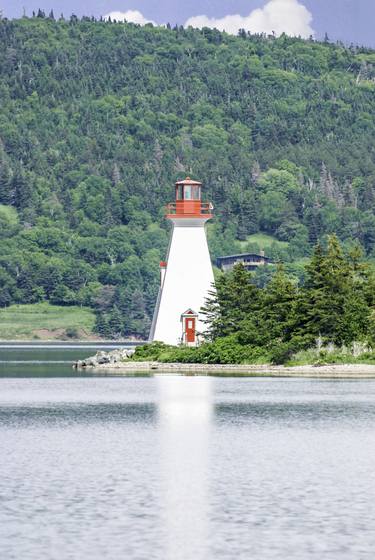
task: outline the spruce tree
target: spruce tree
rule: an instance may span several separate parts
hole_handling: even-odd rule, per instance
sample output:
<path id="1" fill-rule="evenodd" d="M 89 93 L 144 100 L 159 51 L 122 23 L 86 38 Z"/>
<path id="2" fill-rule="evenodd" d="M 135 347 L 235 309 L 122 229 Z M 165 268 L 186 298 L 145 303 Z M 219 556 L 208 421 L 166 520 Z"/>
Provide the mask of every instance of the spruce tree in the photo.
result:
<path id="1" fill-rule="evenodd" d="M 216 288 L 214 287 L 209 292 L 204 305 L 201 309 L 201 312 L 204 317 L 203 321 L 206 327 L 205 334 L 205 339 L 213 341 L 217 336 L 220 336 L 221 330 L 221 310 L 219 300 L 218 291 L 222 282 L 224 277 L 220 277 L 216 283 Z"/>
<path id="2" fill-rule="evenodd" d="M 307 280 L 301 292 L 296 309 L 294 320 L 294 331 L 301 335 L 309 335 L 315 337 L 322 336 L 324 340 L 339 344 L 352 342 L 358 337 L 364 336 L 368 329 L 369 308 L 365 298 L 366 285 L 355 270 L 349 258 L 345 257 L 337 237 L 334 235 L 329 238 L 326 251 L 318 243 L 310 263 L 306 268 Z"/>
<path id="3" fill-rule="evenodd" d="M 290 336 L 291 330 L 290 318 L 295 304 L 297 291 L 295 284 L 286 276 L 283 266 L 280 264 L 270 281 L 263 289 L 259 291 L 259 300 L 257 305 L 241 324 L 238 331 L 237 338 L 241 344 L 266 348 L 280 343 L 285 340 Z"/>
<path id="4" fill-rule="evenodd" d="M 285 339 L 290 333 L 291 326 L 290 321 L 291 314 L 296 302 L 297 290 L 296 286 L 286 274 L 283 265 L 279 264 L 276 272 L 267 286 L 263 290 L 262 304 L 260 311 L 260 321 L 265 339 L 272 341 L 276 339 Z"/>
<path id="5" fill-rule="evenodd" d="M 12 188 L 14 193 L 14 203 L 17 208 L 22 210 L 26 208 L 31 204 L 32 188 L 30 181 L 26 174 L 21 167 L 18 167 L 15 172 L 13 178 L 12 184 Z"/>
<path id="6" fill-rule="evenodd" d="M 241 329 L 241 325 L 257 308 L 259 304 L 259 289 L 251 283 L 251 274 L 246 270 L 242 264 L 236 264 L 232 271 L 219 277 L 216 283 L 216 290 L 212 291 L 203 308 L 202 312 L 206 317 L 205 321 L 208 328 L 208 338 L 215 338 L 237 333 Z"/>
<path id="7" fill-rule="evenodd" d="M 112 337 L 117 339 L 120 338 L 123 332 L 123 317 L 120 311 L 116 305 L 115 305 L 111 311 L 109 315 L 109 319 L 108 324 L 110 333 Z"/>
<path id="8" fill-rule="evenodd" d="M 14 201 L 14 188 L 12 182 L 11 174 L 9 168 L 4 165 L 0 165 L 0 203 L 6 205 L 11 205 Z"/>
<path id="9" fill-rule="evenodd" d="M 109 325 L 109 323 L 107 314 L 102 312 L 103 311 L 98 311 L 96 317 L 95 325 L 93 330 L 97 333 L 106 338 L 111 338 L 111 333 L 112 335 Z"/>

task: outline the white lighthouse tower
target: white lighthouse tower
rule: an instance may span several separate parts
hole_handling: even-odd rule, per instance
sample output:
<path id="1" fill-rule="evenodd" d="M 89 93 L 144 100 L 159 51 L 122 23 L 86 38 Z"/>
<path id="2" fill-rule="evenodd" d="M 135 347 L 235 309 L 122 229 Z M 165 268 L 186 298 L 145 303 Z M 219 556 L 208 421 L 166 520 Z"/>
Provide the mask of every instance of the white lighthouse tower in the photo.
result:
<path id="1" fill-rule="evenodd" d="M 199 334 L 204 332 L 205 326 L 200 315 L 200 311 L 214 282 L 213 272 L 206 237 L 205 224 L 212 216 L 211 212 L 213 208 L 212 203 L 201 203 L 201 183 L 187 178 L 176 183 L 176 201 L 168 205 L 166 218 L 172 221 L 173 226 L 167 258 L 167 262 L 161 262 L 161 283 L 153 319 L 150 335 L 150 341 L 160 341 L 171 345 L 184 344 L 195 346 L 199 340 Z"/>

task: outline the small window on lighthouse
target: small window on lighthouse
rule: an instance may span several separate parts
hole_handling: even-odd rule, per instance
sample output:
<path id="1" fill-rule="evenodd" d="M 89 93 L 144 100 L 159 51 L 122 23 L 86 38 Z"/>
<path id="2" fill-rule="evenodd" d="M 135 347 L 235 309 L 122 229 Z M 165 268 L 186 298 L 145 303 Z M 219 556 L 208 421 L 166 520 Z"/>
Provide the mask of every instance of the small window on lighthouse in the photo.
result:
<path id="1" fill-rule="evenodd" d="M 183 185 L 178 185 L 177 194 L 177 199 L 179 200 L 183 200 Z"/>
<path id="2" fill-rule="evenodd" d="M 191 200 L 192 198 L 192 187 L 189 185 L 185 185 L 184 192 L 184 199 L 187 200 Z"/>
<path id="3" fill-rule="evenodd" d="M 200 200 L 200 187 L 197 185 L 192 187 L 193 200 Z"/>

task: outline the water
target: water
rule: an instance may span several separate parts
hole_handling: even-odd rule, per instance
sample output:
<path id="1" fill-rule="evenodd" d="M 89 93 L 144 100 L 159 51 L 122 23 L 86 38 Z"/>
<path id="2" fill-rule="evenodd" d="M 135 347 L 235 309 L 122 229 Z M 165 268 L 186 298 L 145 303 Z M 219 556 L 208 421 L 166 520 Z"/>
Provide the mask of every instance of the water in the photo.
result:
<path id="1" fill-rule="evenodd" d="M 63 376 L 77 376 L 77 372 L 73 372 L 72 364 L 79 359 L 83 359 L 93 355 L 99 350 L 103 350 L 108 351 L 117 348 L 130 348 L 138 344 L 129 342 L 125 343 L 107 343 L 73 342 L 69 343 L 63 342 L 58 342 L 44 343 L 40 342 L 22 343 L 0 342 L 0 376 L 12 377 L 19 376 L 23 377 L 50 376 L 56 377 Z"/>
<path id="2" fill-rule="evenodd" d="M 1 560 L 70 560 L 117 560 L 121 558 L 132 560 L 323 559 L 335 560 L 372 559 L 375 548 L 375 383 L 371 381 L 345 381 L 164 376 L 119 378 L 76 375 L 67 364 L 39 364 L 37 372 L 29 373 L 35 364 L 16 364 L 2 367 L 0 381 L 0 554 Z"/>

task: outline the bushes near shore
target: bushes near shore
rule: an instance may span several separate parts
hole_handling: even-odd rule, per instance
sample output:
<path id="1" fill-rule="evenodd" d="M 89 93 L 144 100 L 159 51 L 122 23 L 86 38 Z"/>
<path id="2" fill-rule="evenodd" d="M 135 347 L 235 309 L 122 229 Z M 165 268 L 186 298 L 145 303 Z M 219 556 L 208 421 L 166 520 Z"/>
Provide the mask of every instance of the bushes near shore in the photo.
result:
<path id="1" fill-rule="evenodd" d="M 157 361 L 163 363 L 184 363 L 221 364 L 253 364 L 257 365 L 271 363 L 292 366 L 336 364 L 375 364 L 375 352 L 365 344 L 354 344 L 349 347 L 345 346 L 339 347 L 334 345 L 322 346 L 319 338 L 313 347 L 290 354 L 284 354 L 282 345 L 279 352 L 260 348 L 242 347 L 231 336 L 211 343 L 205 343 L 195 348 L 169 346 L 159 342 L 137 347 L 132 357 L 132 361 Z"/>

